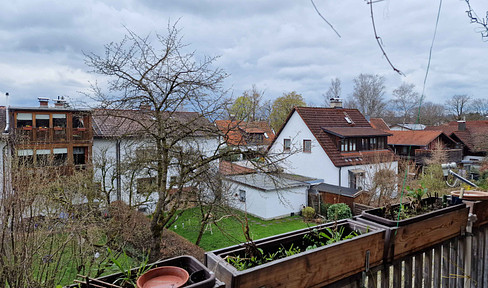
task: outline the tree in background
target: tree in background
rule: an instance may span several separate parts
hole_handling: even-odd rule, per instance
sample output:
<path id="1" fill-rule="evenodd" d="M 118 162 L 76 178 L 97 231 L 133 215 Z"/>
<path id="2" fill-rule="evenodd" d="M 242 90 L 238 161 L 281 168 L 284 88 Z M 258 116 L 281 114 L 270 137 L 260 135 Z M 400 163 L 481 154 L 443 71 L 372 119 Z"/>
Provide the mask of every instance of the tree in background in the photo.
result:
<path id="1" fill-rule="evenodd" d="M 294 107 L 307 106 L 302 96 L 294 91 L 293 91 L 289 93 L 284 93 L 282 97 L 277 98 L 273 103 L 271 113 L 270 115 L 271 125 L 275 132 L 277 132 L 285 122 L 286 118 L 290 112 Z"/>
<path id="2" fill-rule="evenodd" d="M 269 105 L 268 101 L 263 103 L 262 99 L 265 91 L 259 91 L 255 85 L 253 85 L 252 89 L 244 91 L 243 95 L 237 98 L 234 102 L 229 109 L 229 114 L 230 118 L 241 121 L 250 121 L 250 122 L 267 119 L 269 114 L 267 107 Z"/>
<path id="3" fill-rule="evenodd" d="M 391 104 L 394 110 L 398 111 L 401 115 L 403 124 L 410 122 L 415 121 L 415 115 L 416 109 L 420 104 L 420 94 L 415 91 L 415 85 L 403 82 L 397 89 L 393 90 L 393 100 L 391 100 Z"/>
<path id="4" fill-rule="evenodd" d="M 325 107 L 329 107 L 329 103 L 330 99 L 335 98 L 340 98 L 342 90 L 341 86 L 341 82 L 339 78 L 335 77 L 337 78 L 331 79 L 331 83 L 326 93 L 323 95 L 325 99 Z"/>
<path id="5" fill-rule="evenodd" d="M 374 117 L 381 117 L 385 110 L 387 104 L 384 99 L 385 89 L 385 78 L 376 74 L 361 74 L 354 79 L 354 90 L 352 95 L 348 101 L 347 101 L 345 106 L 349 108 L 357 108 L 363 115 Z"/>
<path id="6" fill-rule="evenodd" d="M 446 121 L 445 109 L 443 105 L 434 103 L 432 102 L 423 102 L 420 108 L 420 123 L 429 126 L 435 126 L 440 125 Z"/>
<path id="7" fill-rule="evenodd" d="M 468 115 L 471 117 L 466 117 L 470 120 L 485 120 L 488 115 L 488 99 L 473 99 L 469 109 L 472 113 L 472 115 Z"/>
<path id="8" fill-rule="evenodd" d="M 471 99 L 468 95 L 464 94 L 457 94 L 446 100 L 445 104 L 446 110 L 453 114 L 456 120 L 461 120 L 462 118 L 469 109 L 468 110 L 470 102 L 471 104 Z"/>

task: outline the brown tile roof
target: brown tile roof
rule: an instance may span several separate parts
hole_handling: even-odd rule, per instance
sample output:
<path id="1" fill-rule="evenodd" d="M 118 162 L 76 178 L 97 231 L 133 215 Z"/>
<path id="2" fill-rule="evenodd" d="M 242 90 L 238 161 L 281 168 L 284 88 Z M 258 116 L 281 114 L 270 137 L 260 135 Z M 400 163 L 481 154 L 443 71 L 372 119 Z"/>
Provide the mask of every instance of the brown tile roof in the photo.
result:
<path id="1" fill-rule="evenodd" d="M 253 173 L 257 172 L 253 169 L 236 164 L 228 161 L 222 160 L 219 164 L 219 170 L 222 175 L 232 175 L 245 174 Z"/>
<path id="2" fill-rule="evenodd" d="M 388 137 L 388 144 L 395 145 L 401 145 L 408 146 L 406 145 L 421 146 L 427 146 L 433 141 L 443 134 L 447 137 L 442 131 L 430 131 L 422 130 L 400 131 L 395 131 L 391 130 L 390 133 L 393 135 Z"/>
<path id="3" fill-rule="evenodd" d="M 424 130 L 436 130 L 443 131 L 447 135 L 455 139 L 459 139 L 470 151 L 475 152 L 486 152 L 481 147 L 485 146 L 488 139 L 488 120 L 477 120 L 473 121 L 466 121 L 466 130 L 462 131 L 457 130 L 459 125 L 457 121 L 452 121 L 446 124 L 437 126 L 429 126 Z"/>
<path id="4" fill-rule="evenodd" d="M 268 137 L 266 138 L 263 134 L 263 142 L 258 144 L 267 146 L 272 142 L 275 136 L 274 132 L 266 121 L 245 122 L 245 121 L 218 120 L 216 119 L 215 123 L 218 128 L 224 135 L 227 144 L 236 146 L 241 145 L 250 145 L 255 143 L 248 143 L 249 138 L 247 136 L 254 133 L 261 134 L 265 133 Z"/>
<path id="5" fill-rule="evenodd" d="M 389 131 L 390 129 L 389 127 L 386 123 L 382 118 L 371 118 L 369 122 L 370 122 L 371 126 L 376 129 L 384 130 L 385 131 Z"/>
<path id="6" fill-rule="evenodd" d="M 123 110 L 101 109 L 95 109 L 92 114 L 94 137 L 119 137 L 128 136 L 135 137 L 150 133 L 156 129 L 156 125 L 155 116 L 157 116 L 156 111 L 138 110 Z M 217 134 L 218 130 L 205 118 L 196 112 L 181 112 L 159 112 L 164 121 L 161 121 L 164 125 L 163 129 L 165 133 L 174 137 L 179 135 L 183 137 L 188 136 L 203 136 L 211 134 Z"/>
<path id="7" fill-rule="evenodd" d="M 333 139 L 334 135 L 328 133 L 323 129 L 352 128 L 362 128 L 368 130 L 373 129 L 370 124 L 362 114 L 356 109 L 334 108 L 304 107 L 295 107 L 290 113 L 287 119 L 277 135 L 281 132 L 295 110 L 300 116 L 336 167 L 371 163 L 374 155 L 383 157 L 387 156 L 393 159 L 394 155 L 390 150 L 370 151 L 361 151 L 351 160 L 345 155 L 341 154 Z M 380 132 L 375 129 L 375 134 Z M 364 155 L 368 155 L 368 157 L 361 157 Z M 361 129 L 356 130 L 361 132 Z M 382 131 L 380 133 L 386 133 Z"/>

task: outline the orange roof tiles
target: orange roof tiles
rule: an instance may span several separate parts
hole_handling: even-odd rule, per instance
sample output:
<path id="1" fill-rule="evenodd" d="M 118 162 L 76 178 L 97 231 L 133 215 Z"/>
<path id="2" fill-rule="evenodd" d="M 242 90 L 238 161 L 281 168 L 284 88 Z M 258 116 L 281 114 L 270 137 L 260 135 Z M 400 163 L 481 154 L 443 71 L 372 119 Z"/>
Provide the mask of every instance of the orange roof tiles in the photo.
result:
<path id="1" fill-rule="evenodd" d="M 390 133 L 393 135 L 388 137 L 388 144 L 393 145 L 404 145 L 423 146 L 427 146 L 433 141 L 438 138 L 441 134 L 445 134 L 441 131 L 430 131 L 422 130 L 400 131 L 395 131 L 391 130 Z"/>
<path id="2" fill-rule="evenodd" d="M 386 123 L 382 118 L 371 118 L 369 122 L 373 128 L 382 130 L 386 131 L 390 131 L 390 129 L 388 125 Z"/>
<path id="3" fill-rule="evenodd" d="M 248 134 L 263 134 L 263 141 L 258 145 L 269 145 L 273 140 L 275 135 L 273 131 L 267 122 L 263 121 L 248 122 L 242 121 L 220 120 L 216 120 L 215 123 L 218 128 L 224 135 L 227 144 L 236 146 L 241 145 L 246 145 L 257 144 L 255 143 L 247 143 L 252 135 Z"/>

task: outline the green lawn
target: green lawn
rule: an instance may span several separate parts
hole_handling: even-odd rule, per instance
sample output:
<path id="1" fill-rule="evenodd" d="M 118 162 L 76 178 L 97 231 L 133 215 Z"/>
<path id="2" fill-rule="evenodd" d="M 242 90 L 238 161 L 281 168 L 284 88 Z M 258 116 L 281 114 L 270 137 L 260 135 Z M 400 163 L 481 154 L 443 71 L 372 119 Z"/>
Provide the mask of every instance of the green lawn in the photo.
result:
<path id="1" fill-rule="evenodd" d="M 245 241 L 241 224 L 232 217 L 224 218 L 217 223 L 218 227 L 212 223 L 212 234 L 208 229 L 203 236 L 200 245 L 205 251 L 210 251 L 244 242 Z M 303 228 L 313 226 L 316 224 L 305 223 L 300 216 L 295 216 L 267 221 L 248 215 L 248 219 L 250 228 L 250 235 L 254 240 Z M 180 235 L 184 237 L 193 243 L 196 241 L 200 225 L 200 217 L 198 208 L 193 208 L 185 211 L 177 220 L 171 229 Z M 214 218 L 220 219 L 223 215 L 219 215 Z"/>

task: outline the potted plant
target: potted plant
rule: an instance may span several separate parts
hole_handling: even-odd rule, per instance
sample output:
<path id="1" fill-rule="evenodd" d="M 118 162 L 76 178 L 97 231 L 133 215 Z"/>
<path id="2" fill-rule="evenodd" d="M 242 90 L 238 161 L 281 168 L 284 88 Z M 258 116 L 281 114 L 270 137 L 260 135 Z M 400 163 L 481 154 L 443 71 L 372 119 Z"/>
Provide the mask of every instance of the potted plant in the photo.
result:
<path id="1" fill-rule="evenodd" d="M 217 278 L 225 283 L 227 287 L 302 287 L 323 286 L 359 272 L 365 269 L 366 261 L 371 265 L 379 264 L 382 260 L 384 249 L 384 229 L 373 227 L 350 219 L 340 220 L 340 221 L 294 231 L 225 248 L 206 253 L 206 266 L 215 273 Z M 297 271 L 307 271 L 307 273 L 297 273 Z"/>
<path id="2" fill-rule="evenodd" d="M 27 126 L 23 126 L 22 129 L 25 130 L 32 130 L 32 126 L 30 125 L 25 125 Z"/>
<path id="3" fill-rule="evenodd" d="M 358 220 L 362 222 L 374 225 L 374 223 L 378 224 L 382 227 L 389 227 L 387 241 L 391 241 L 386 245 L 390 247 L 388 253 L 389 258 L 397 259 L 409 253 L 422 250 L 424 248 L 430 246 L 461 234 L 467 223 L 469 209 L 466 206 L 462 201 L 457 201 L 445 195 L 442 197 L 422 197 L 427 196 L 427 188 L 422 188 L 412 189 L 407 186 L 407 195 L 411 201 L 407 203 L 393 205 L 389 205 L 379 208 L 363 211 Z"/>

